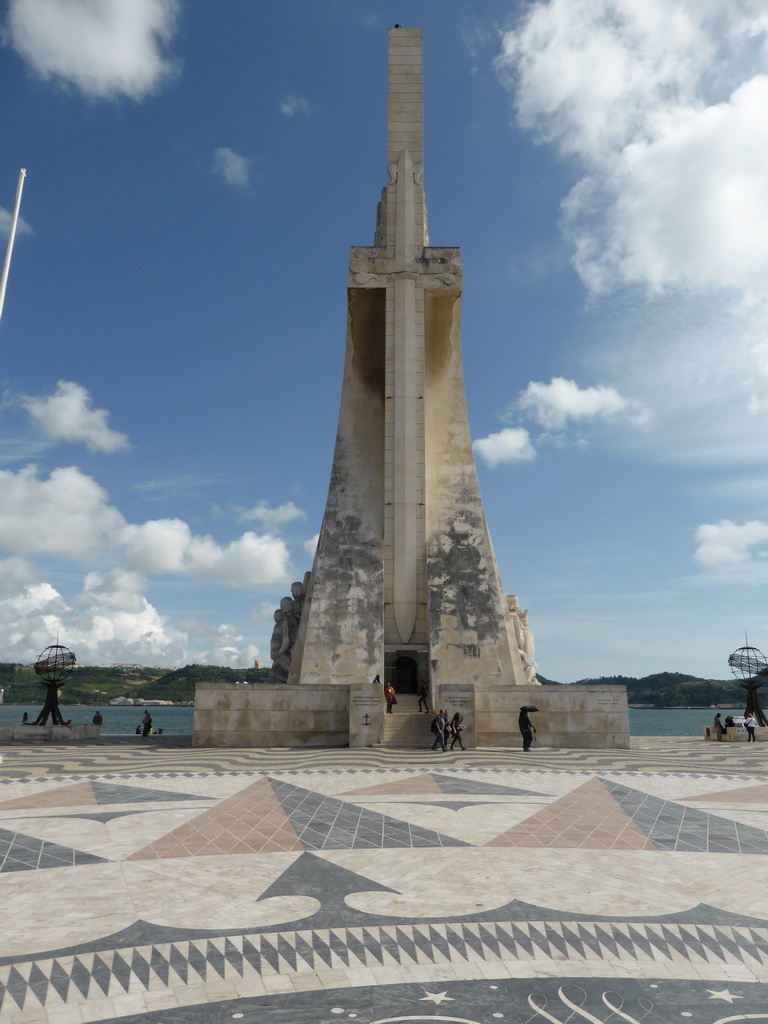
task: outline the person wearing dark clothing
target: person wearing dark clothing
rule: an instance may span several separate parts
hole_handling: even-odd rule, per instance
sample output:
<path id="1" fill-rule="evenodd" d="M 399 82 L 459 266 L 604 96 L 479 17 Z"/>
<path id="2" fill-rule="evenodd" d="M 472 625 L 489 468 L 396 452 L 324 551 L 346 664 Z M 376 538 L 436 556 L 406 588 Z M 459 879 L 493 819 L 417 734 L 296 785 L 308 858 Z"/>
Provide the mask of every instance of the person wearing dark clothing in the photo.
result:
<path id="1" fill-rule="evenodd" d="M 447 726 L 447 714 L 441 710 L 431 723 L 432 732 L 436 735 L 431 750 L 436 750 L 439 743 L 443 753 L 446 752 L 446 745 L 445 734 Z"/>
<path id="2" fill-rule="evenodd" d="M 521 708 L 519 715 L 519 727 L 523 741 L 523 751 L 528 753 L 535 733 L 535 728 L 530 719 L 526 708 Z"/>
<path id="3" fill-rule="evenodd" d="M 143 717 L 142 722 L 143 725 L 142 734 L 145 737 L 151 733 L 152 721 L 151 717 L 148 711 L 146 711 Z"/>
<path id="4" fill-rule="evenodd" d="M 428 698 L 429 700 L 429 692 L 426 683 L 422 680 L 420 684 L 419 690 L 418 709 L 420 713 L 422 710 L 422 702 L 424 706 L 423 711 L 429 714 Z"/>
<path id="5" fill-rule="evenodd" d="M 101 726 L 103 719 L 100 711 L 97 711 L 93 717 L 92 722 L 96 725 Z"/>
<path id="6" fill-rule="evenodd" d="M 450 748 L 452 751 L 457 741 L 462 751 L 465 750 L 461 737 L 461 733 L 464 729 L 463 724 L 463 716 L 460 712 L 456 712 L 451 720 L 449 728 L 450 728 L 452 736 Z"/>

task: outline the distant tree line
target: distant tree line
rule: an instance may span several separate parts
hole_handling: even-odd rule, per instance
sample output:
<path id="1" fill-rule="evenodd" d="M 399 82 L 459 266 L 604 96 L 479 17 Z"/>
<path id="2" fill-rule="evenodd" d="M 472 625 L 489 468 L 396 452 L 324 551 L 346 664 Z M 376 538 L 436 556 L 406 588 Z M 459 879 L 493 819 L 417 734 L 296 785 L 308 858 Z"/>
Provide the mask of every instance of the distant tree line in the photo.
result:
<path id="1" fill-rule="evenodd" d="M 230 683 L 244 681 L 255 683 L 265 682 L 269 672 L 269 668 L 253 669 L 233 669 L 226 667 L 199 665 L 189 665 L 172 671 L 161 668 L 109 667 L 78 666 L 67 678 L 61 689 L 59 700 L 61 704 L 104 704 L 117 697 L 121 697 L 183 701 L 193 700 L 196 682 Z M 32 666 L 24 666 L 14 663 L 0 663 L 0 686 L 5 689 L 5 702 L 16 704 L 42 704 L 45 696 L 44 689 Z"/>
<path id="2" fill-rule="evenodd" d="M 137 667 L 76 667 L 61 690 L 60 704 L 102 704 L 120 696 L 135 698 L 187 701 L 194 699 L 195 685 L 199 682 L 222 683 L 246 682 L 266 683 L 270 668 L 233 669 L 225 667 L 193 664 L 169 671 L 162 668 Z M 648 704 L 652 707 L 730 705 L 738 708 L 744 704 L 745 692 L 735 680 L 701 680 L 685 674 L 661 672 L 638 679 L 621 675 L 579 680 L 570 685 L 626 685 L 629 704 Z M 43 704 L 44 690 L 32 667 L 13 663 L 0 663 L 0 687 L 5 688 L 5 703 L 22 704 Z M 540 681 L 546 685 L 566 685 L 547 679 L 539 674 Z M 768 706 L 768 680 L 763 704 Z"/>
<path id="3" fill-rule="evenodd" d="M 627 687 L 627 699 L 630 704 L 645 704 L 657 708 L 681 706 L 710 706 L 716 704 L 728 704 L 734 707 L 739 707 L 745 704 L 745 691 L 736 680 L 704 680 L 680 673 L 661 672 L 641 678 L 617 676 L 578 680 L 572 685 L 622 685 Z"/>

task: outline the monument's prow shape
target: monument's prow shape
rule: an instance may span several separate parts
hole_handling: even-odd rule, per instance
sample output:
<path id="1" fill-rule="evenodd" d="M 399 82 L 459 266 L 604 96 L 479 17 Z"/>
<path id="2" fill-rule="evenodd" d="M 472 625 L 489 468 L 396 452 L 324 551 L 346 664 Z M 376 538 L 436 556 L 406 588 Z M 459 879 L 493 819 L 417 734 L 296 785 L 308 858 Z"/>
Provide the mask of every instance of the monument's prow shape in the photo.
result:
<path id="1" fill-rule="evenodd" d="M 527 682 L 515 636 L 485 522 L 467 420 L 460 347 L 461 266 L 458 249 L 429 247 L 423 181 L 422 79 L 422 30 L 397 27 L 389 31 L 387 181 L 379 206 L 373 247 L 352 248 L 349 273 L 347 343 L 339 423 L 328 498 L 299 634 L 293 652 L 288 683 L 359 683 L 379 672 L 394 683 L 398 692 L 416 692 L 419 678 L 431 683 L 433 695 L 441 683 L 462 683 L 478 688 Z"/>

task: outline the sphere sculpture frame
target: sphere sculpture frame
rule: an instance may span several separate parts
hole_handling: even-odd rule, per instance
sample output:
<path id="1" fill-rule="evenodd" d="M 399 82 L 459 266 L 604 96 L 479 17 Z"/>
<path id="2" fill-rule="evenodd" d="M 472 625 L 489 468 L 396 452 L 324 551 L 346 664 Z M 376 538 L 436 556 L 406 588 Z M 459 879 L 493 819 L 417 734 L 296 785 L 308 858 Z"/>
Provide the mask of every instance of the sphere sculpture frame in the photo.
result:
<path id="1" fill-rule="evenodd" d="M 768 668 L 768 661 L 760 650 L 749 645 L 736 650 L 727 660 L 733 674 L 740 679 L 752 679 Z"/>
<path id="2" fill-rule="evenodd" d="M 768 721 L 761 707 L 757 691 L 763 684 L 759 677 L 768 677 L 768 661 L 759 649 L 752 647 L 746 646 L 736 650 L 728 659 L 728 663 L 734 676 L 742 680 L 739 684 L 746 692 L 747 696 L 745 714 L 753 714 L 759 725 L 764 727 L 768 726 Z"/>
<path id="3" fill-rule="evenodd" d="M 53 725 L 61 725 L 65 724 L 58 705 L 58 691 L 76 664 L 76 657 L 72 651 L 56 643 L 48 647 L 40 654 L 34 666 L 35 673 L 41 677 L 41 683 L 47 687 L 46 697 L 43 709 L 33 725 L 46 725 L 50 715 Z"/>

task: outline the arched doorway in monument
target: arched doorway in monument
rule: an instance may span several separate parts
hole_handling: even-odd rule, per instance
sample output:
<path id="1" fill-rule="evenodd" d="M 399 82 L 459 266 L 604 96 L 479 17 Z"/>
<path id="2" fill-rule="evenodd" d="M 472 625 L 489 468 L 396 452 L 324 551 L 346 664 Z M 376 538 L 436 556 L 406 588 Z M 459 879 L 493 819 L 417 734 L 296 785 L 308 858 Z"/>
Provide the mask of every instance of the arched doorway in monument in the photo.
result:
<path id="1" fill-rule="evenodd" d="M 412 694 L 418 692 L 418 670 L 416 661 L 409 655 L 402 655 L 396 659 L 395 666 L 395 691 L 402 694 Z"/>
<path id="2" fill-rule="evenodd" d="M 392 682 L 398 694 L 417 694 L 422 680 L 429 684 L 429 653 L 427 649 L 422 650 L 397 648 L 393 648 L 385 652 L 385 682 Z"/>

